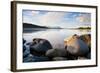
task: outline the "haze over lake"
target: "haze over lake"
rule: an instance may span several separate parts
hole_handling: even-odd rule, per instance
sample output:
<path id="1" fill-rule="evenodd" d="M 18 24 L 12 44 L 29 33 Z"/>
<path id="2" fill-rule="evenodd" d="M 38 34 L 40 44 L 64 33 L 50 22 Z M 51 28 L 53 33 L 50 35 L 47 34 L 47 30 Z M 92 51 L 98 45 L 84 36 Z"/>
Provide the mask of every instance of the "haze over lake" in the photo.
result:
<path id="1" fill-rule="evenodd" d="M 75 34 L 79 35 L 86 34 L 91 34 L 91 30 L 89 29 L 40 29 L 32 30 L 34 29 L 30 29 L 26 31 L 24 31 L 23 36 L 23 38 L 29 42 L 33 42 L 31 41 L 35 38 L 41 38 L 46 39 L 51 43 L 54 48 L 64 48 L 64 39 L 69 37 Z"/>

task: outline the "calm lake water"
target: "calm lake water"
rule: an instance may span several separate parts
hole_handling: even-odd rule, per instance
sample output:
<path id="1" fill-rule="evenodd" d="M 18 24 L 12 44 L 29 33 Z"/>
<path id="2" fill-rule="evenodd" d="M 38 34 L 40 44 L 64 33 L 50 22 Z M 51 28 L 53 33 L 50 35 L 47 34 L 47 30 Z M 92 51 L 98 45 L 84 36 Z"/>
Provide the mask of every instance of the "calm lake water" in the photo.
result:
<path id="1" fill-rule="evenodd" d="M 48 40 L 51 44 L 52 44 L 53 48 L 64 48 L 64 39 L 69 37 L 75 34 L 80 35 L 85 34 L 89 34 L 92 32 L 88 29 L 89 30 L 85 29 L 81 30 L 83 29 L 79 30 L 80 29 L 38 29 L 34 30 L 32 29 L 28 29 L 26 30 L 25 30 L 23 34 L 23 38 L 29 42 L 33 42 L 31 41 L 35 38 L 40 38 Z"/>

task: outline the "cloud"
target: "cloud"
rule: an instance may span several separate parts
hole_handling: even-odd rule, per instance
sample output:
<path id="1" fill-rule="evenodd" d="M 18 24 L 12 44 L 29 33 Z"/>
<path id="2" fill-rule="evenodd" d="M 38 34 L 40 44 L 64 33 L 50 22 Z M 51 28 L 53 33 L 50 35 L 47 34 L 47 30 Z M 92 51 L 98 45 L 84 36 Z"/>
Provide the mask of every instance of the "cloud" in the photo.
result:
<path id="1" fill-rule="evenodd" d="M 53 27 L 53 26 L 68 27 L 72 27 L 79 26 L 82 25 L 80 26 L 85 25 L 89 25 L 91 21 L 91 15 L 88 13 L 82 13 L 76 12 L 78 13 L 74 12 L 59 12 L 45 11 L 24 11 L 23 14 L 23 22 L 30 23 L 42 26 L 49 26 Z"/>
<path id="2" fill-rule="evenodd" d="M 47 12 L 47 13 L 43 15 L 38 17 L 38 21 L 40 24 L 47 25 L 54 25 L 62 21 L 62 20 L 65 15 L 65 13 L 53 12 Z"/>
<path id="3" fill-rule="evenodd" d="M 32 15 L 35 16 L 39 14 L 39 11 L 31 11 Z"/>
<path id="4" fill-rule="evenodd" d="M 81 23 L 90 23 L 91 21 L 91 15 L 87 13 L 88 14 L 84 13 L 86 14 L 78 14 L 80 15 L 76 17 L 76 20 Z"/>

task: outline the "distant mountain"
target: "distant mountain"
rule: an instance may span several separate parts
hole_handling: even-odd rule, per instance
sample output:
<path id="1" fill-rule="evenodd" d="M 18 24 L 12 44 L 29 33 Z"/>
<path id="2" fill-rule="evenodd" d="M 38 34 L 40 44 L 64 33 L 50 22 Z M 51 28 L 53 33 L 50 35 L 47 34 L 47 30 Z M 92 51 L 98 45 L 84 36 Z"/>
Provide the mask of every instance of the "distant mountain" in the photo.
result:
<path id="1" fill-rule="evenodd" d="M 28 23 L 23 23 L 23 28 L 47 28 L 49 27 L 41 26 L 37 25 Z"/>

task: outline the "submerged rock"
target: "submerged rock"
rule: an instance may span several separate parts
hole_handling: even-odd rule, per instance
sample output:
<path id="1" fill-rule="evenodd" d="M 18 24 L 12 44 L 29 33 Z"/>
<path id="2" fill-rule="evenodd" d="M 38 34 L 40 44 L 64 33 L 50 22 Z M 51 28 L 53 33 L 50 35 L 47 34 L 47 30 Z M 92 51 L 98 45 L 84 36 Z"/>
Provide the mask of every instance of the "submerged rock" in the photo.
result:
<path id="1" fill-rule="evenodd" d="M 40 55 L 45 54 L 45 52 L 51 48 L 52 48 L 52 46 L 48 40 L 38 38 L 34 38 L 36 39 L 33 39 L 33 42 L 30 46 L 30 53 L 34 55 L 35 54 L 36 55 Z"/>
<path id="2" fill-rule="evenodd" d="M 66 56 L 66 50 L 64 49 L 51 49 L 46 52 L 46 56 L 51 57 L 59 57 Z"/>

